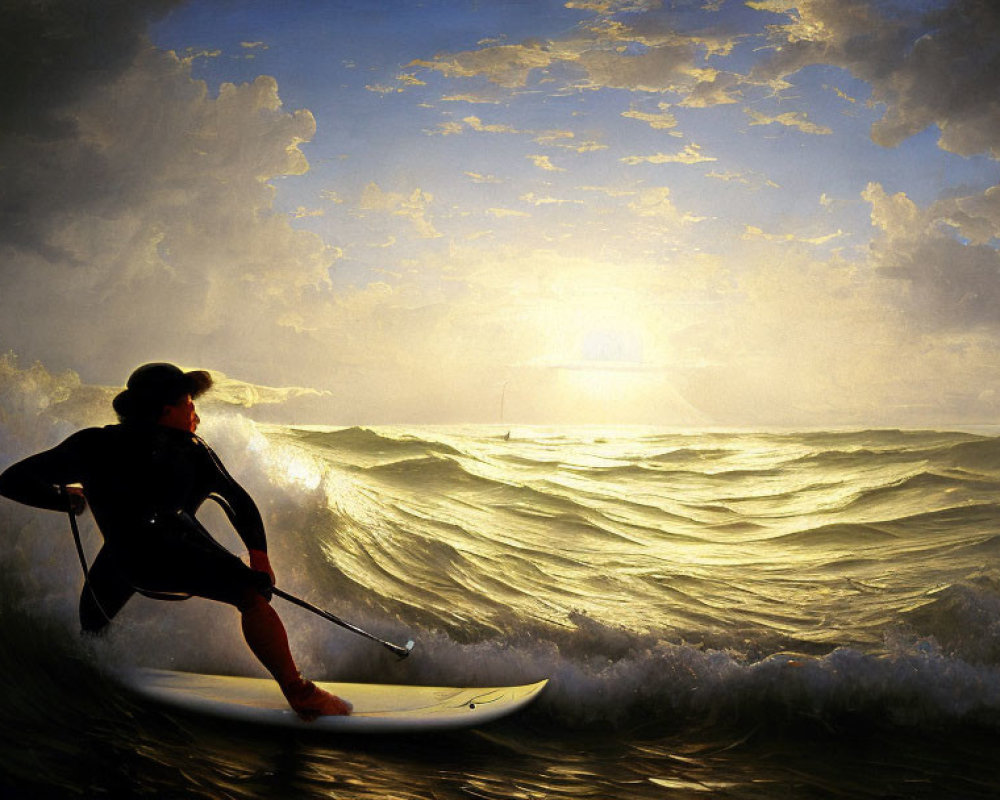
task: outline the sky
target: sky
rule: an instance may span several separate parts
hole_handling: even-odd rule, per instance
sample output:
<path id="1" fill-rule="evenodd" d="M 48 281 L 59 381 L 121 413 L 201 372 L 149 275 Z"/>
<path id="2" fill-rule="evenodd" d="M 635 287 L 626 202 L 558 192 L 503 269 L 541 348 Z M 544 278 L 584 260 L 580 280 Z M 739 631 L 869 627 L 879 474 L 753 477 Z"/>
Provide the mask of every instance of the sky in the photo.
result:
<path id="1" fill-rule="evenodd" d="M 987 0 L 433 0 L 423 2 L 174 0 L 2 0 L 0 156 L 0 350 L 53 370 L 74 370 L 85 383 L 118 386 L 139 363 L 158 359 L 215 370 L 236 381 L 286 389 L 288 421 L 340 423 L 638 424 L 693 427 L 946 426 L 1000 421 L 1000 4 Z"/>

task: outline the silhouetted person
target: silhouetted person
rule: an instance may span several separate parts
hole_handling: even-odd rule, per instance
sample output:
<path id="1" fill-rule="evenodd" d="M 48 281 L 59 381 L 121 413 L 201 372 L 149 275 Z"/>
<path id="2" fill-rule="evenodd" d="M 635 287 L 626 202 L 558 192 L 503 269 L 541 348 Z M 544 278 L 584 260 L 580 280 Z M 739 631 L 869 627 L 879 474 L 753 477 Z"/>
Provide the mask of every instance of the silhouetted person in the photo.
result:
<path id="1" fill-rule="evenodd" d="M 352 706 L 300 676 L 291 655 L 284 626 L 269 602 L 275 575 L 269 563 L 264 525 L 259 510 L 249 494 L 229 475 L 214 452 L 195 433 L 199 420 L 193 401 L 213 385 L 209 373 L 202 371 L 185 372 L 170 363 L 150 363 L 137 368 L 112 403 L 121 423 L 78 431 L 54 448 L 13 464 L 0 477 L 0 495 L 39 508 L 81 514 L 89 504 L 105 542 L 93 565 L 79 605 L 82 630 L 95 634 L 103 630 L 135 592 L 198 596 L 232 605 L 240 611 L 244 637 L 252 651 L 277 681 L 292 708 L 305 720 L 326 714 L 349 714 Z M 209 495 L 219 501 L 249 552 L 249 567 L 212 538 L 194 515 Z"/>

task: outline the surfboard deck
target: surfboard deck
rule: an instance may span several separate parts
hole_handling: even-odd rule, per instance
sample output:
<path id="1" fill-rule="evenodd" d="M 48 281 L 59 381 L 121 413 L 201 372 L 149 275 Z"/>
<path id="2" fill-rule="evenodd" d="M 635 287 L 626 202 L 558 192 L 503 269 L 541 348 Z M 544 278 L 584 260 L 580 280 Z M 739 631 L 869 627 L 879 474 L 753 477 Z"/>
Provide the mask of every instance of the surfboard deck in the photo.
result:
<path id="1" fill-rule="evenodd" d="M 324 716 L 310 722 L 303 721 L 289 707 L 276 683 L 270 679 L 212 675 L 152 669 L 139 669 L 125 677 L 125 682 L 139 694 L 174 707 L 225 719 L 293 729 L 316 731 L 390 733 L 461 729 L 481 725 L 511 714 L 534 700 L 546 685 L 548 679 L 521 686 L 468 688 L 317 682 L 320 687 L 352 703 L 355 709 L 348 717 Z"/>

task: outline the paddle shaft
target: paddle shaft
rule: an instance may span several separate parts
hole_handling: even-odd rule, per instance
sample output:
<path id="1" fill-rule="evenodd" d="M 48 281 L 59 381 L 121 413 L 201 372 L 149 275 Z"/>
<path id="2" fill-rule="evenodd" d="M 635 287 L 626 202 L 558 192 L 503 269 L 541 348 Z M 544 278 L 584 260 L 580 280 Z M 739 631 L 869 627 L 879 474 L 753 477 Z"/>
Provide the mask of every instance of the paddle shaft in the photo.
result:
<path id="1" fill-rule="evenodd" d="M 331 613 L 276 587 L 271 587 L 271 593 L 285 600 L 301 607 L 348 630 L 371 640 L 381 645 L 400 658 L 404 658 L 408 656 L 412 647 L 412 642 L 409 647 L 392 643 L 384 640 L 342 619 Z"/>
<path id="2" fill-rule="evenodd" d="M 107 622 L 111 623 L 111 618 L 105 611 L 98 598 L 97 594 L 90 581 L 87 562 L 83 547 L 75 512 L 71 508 L 67 511 L 69 518 L 71 529 L 75 542 L 77 552 L 82 569 L 86 586 L 90 593 L 96 607 Z"/>

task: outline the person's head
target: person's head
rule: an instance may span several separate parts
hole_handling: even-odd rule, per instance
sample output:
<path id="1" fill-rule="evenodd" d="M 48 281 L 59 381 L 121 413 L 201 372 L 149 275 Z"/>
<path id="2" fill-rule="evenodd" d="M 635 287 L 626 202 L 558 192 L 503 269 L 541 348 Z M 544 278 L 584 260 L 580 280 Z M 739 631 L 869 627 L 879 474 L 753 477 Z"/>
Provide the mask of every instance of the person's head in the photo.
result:
<path id="1" fill-rule="evenodd" d="M 192 432 L 196 429 L 199 419 L 195 411 L 193 400 L 212 387 L 212 379 L 208 372 L 198 370 L 186 372 L 171 364 L 158 362 L 140 366 L 130 375 L 125 390 L 114 398 L 113 407 L 121 423 L 158 424 Z"/>

